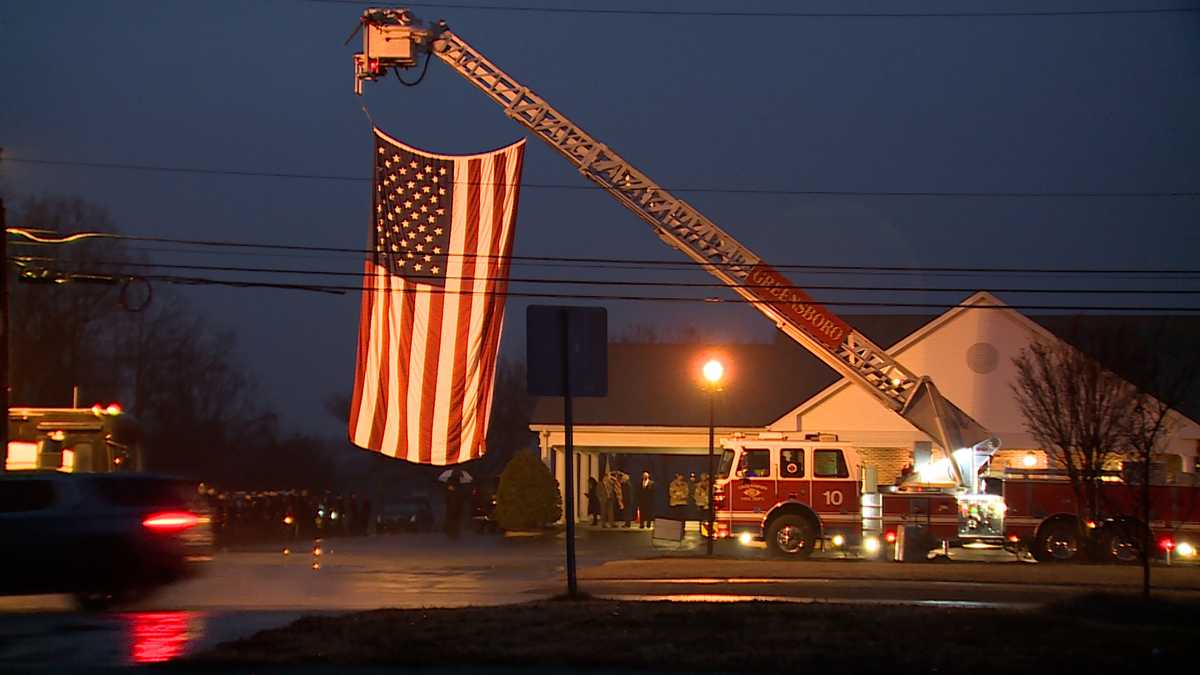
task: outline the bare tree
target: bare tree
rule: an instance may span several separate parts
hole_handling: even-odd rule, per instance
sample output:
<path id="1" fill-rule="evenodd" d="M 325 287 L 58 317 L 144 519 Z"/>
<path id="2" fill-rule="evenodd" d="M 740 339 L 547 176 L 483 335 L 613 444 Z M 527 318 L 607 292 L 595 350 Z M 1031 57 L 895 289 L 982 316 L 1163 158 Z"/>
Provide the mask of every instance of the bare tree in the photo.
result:
<path id="1" fill-rule="evenodd" d="M 1104 365 L 1103 356 L 1121 352 L 1115 340 L 1092 338 L 1088 353 L 1065 342 L 1034 341 L 1014 359 L 1018 377 L 1011 387 L 1026 421 L 1027 429 L 1046 451 L 1052 463 L 1065 470 L 1075 494 L 1077 506 L 1087 520 L 1097 521 L 1101 515 L 1101 477 L 1105 471 L 1114 468 L 1124 456 L 1128 434 L 1128 423 L 1137 403 L 1137 388 Z"/>

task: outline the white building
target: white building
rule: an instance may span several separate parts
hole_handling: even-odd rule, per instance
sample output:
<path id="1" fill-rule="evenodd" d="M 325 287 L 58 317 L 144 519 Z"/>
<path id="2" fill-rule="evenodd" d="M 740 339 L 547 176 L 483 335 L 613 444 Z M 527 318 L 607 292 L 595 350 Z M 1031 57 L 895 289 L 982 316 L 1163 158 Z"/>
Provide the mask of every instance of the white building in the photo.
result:
<path id="1" fill-rule="evenodd" d="M 791 341 L 774 345 L 733 345 L 716 349 L 698 345 L 609 345 L 609 397 L 575 400 L 574 446 L 580 460 L 576 463 L 577 513 L 586 514 L 586 477 L 600 475 L 602 454 L 673 455 L 706 455 L 708 440 L 708 398 L 696 380 L 700 363 L 710 354 L 722 351 L 729 371 L 726 385 L 716 402 L 716 437 L 739 431 L 826 432 L 857 448 L 880 469 L 880 480 L 890 482 L 913 457 L 914 448 L 928 445 L 931 439 Z M 993 469 L 1021 465 L 1027 456 L 1044 467 L 1045 456 L 1027 430 L 1011 388 L 1017 374 L 1012 360 L 1035 339 L 1055 341 L 1078 321 L 1064 316 L 1028 317 L 986 292 L 979 292 L 937 318 L 899 315 L 849 317 L 854 326 L 883 346 L 912 372 L 932 377 L 942 393 L 1000 439 L 1002 447 L 993 460 Z M 564 484 L 561 398 L 544 398 L 537 403 L 531 427 L 539 435 L 542 457 Z M 1173 431 L 1165 451 L 1180 456 L 1185 470 L 1194 471 L 1200 448 L 1200 400 L 1173 413 Z M 1086 322 L 1132 322 L 1136 317 L 1092 316 Z"/>

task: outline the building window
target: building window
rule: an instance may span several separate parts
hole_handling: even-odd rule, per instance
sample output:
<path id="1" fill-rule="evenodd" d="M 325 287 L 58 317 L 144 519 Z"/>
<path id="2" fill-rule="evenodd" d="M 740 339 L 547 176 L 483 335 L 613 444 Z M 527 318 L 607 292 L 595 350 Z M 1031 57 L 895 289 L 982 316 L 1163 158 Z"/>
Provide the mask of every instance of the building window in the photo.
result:
<path id="1" fill-rule="evenodd" d="M 819 449 L 814 451 L 814 475 L 818 478 L 849 478 L 849 473 L 843 451 L 839 449 Z"/>
<path id="2" fill-rule="evenodd" d="M 781 450 L 780 461 L 780 474 L 782 478 L 804 478 L 804 449 L 800 448 L 786 448 Z"/>

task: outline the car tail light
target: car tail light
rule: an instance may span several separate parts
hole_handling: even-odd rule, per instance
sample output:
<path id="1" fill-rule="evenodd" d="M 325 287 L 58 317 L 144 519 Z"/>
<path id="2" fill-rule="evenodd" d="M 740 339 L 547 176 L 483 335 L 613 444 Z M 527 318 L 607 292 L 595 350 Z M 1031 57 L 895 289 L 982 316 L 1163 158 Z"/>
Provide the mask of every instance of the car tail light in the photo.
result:
<path id="1" fill-rule="evenodd" d="M 152 531 L 168 533 L 181 531 L 197 525 L 200 521 L 200 517 L 193 513 L 184 511 L 168 511 L 151 514 L 143 520 L 143 526 Z"/>

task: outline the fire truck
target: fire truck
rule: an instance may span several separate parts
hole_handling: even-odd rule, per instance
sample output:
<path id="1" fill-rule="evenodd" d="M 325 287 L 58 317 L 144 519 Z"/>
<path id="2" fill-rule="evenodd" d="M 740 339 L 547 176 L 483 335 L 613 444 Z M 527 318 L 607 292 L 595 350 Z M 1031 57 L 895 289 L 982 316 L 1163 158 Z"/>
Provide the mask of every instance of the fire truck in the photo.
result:
<path id="1" fill-rule="evenodd" d="M 6 470 L 57 470 L 67 472 L 103 473 L 142 470 L 141 432 L 136 420 L 122 410 L 118 403 L 98 405 L 89 408 L 47 408 L 15 407 L 9 409 L 9 439 Z"/>
<path id="2" fill-rule="evenodd" d="M 1000 442 L 971 417 L 944 397 L 928 377 L 919 376 L 802 290 L 684 200 L 676 197 L 484 56 L 441 21 L 428 25 L 406 9 L 368 8 L 361 15 L 363 51 L 354 55 L 354 92 L 362 94 L 362 84 L 439 59 L 502 108 L 504 113 L 549 145 L 588 178 L 650 226 L 656 236 L 694 261 L 760 312 L 780 330 L 930 438 L 945 455 L 900 484 L 879 487 L 874 468 L 865 465 L 854 448 L 823 435 L 736 437 L 723 440 L 723 456 L 713 484 L 718 535 L 763 538 L 774 552 L 795 557 L 806 557 L 818 543 L 860 546 L 869 553 L 896 539 L 895 552 L 969 540 L 1000 543 L 1023 537 L 1038 541 L 1043 529 L 1005 531 L 1007 482 L 997 489 L 981 478 Z M 1023 513 L 1015 525 L 1026 527 Z"/>

